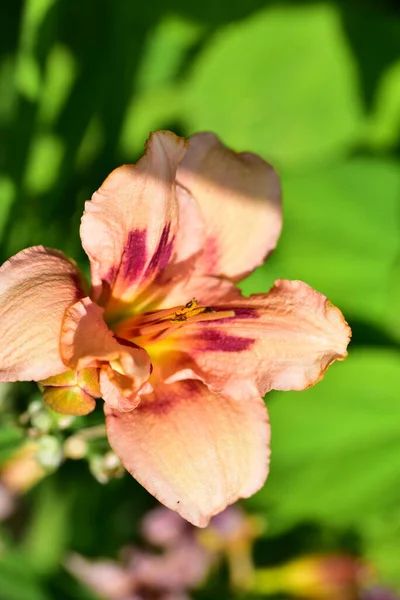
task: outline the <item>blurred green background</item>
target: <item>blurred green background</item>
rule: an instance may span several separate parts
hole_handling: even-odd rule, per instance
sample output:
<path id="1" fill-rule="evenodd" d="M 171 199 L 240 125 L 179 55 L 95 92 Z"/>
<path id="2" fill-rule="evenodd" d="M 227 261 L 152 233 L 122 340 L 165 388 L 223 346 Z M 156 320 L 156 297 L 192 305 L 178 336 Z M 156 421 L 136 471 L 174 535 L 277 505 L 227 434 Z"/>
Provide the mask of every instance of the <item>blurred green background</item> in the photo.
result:
<path id="1" fill-rule="evenodd" d="M 374 564 L 381 582 L 400 591 L 400 8 L 396 1 L 272 2 L 257 0 L 148 1 L 120 0 L 4 0 L 0 6 L 0 125 L 2 138 L 0 184 L 0 262 L 28 245 L 42 244 L 61 249 L 84 265 L 78 230 L 84 202 L 116 165 L 137 160 L 150 131 L 165 127 L 185 136 L 203 129 L 214 130 L 232 148 L 257 152 L 274 164 L 282 177 L 284 193 L 284 231 L 274 256 L 241 285 L 246 293 L 266 291 L 276 278 L 302 279 L 326 295 L 343 311 L 354 332 L 348 361 L 335 365 L 315 388 L 301 393 L 271 393 L 267 398 L 273 430 L 271 475 L 264 489 L 245 504 L 248 510 L 267 517 L 266 536 L 256 544 L 256 557 L 263 566 L 290 559 L 302 553 L 344 551 L 359 554 Z M 62 570 L 61 563 L 69 548 L 90 556 L 113 556 L 119 547 L 136 539 L 139 517 L 155 502 L 129 477 L 102 486 L 89 475 L 86 464 L 68 462 L 24 496 L 18 518 L 0 528 L 0 600 L 88 599 L 93 597 Z M 37 394 L 35 386 L 26 385 L 1 387 L 0 456 L 19 443 L 19 433 L 11 424 L 10 412 L 23 411 Z M 198 593 L 200 598 L 217 597 L 206 589 Z"/>

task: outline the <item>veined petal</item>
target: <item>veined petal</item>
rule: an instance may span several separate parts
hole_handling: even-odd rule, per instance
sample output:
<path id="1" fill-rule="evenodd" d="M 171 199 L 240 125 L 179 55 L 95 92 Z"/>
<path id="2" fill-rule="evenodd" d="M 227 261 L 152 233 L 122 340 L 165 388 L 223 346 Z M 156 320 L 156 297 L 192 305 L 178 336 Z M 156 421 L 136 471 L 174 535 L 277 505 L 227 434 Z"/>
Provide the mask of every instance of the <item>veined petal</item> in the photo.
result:
<path id="1" fill-rule="evenodd" d="M 0 335 L 1 339 L 0 360 L 0 381 L 40 380 L 65 371 L 66 367 L 60 355 L 59 344 L 62 320 L 66 309 L 83 296 L 83 280 L 74 262 L 58 251 L 37 246 L 19 252 L 0 267 Z"/>
<path id="2" fill-rule="evenodd" d="M 149 357 L 146 351 L 125 340 L 117 339 L 107 326 L 103 318 L 104 310 L 88 298 L 84 298 L 68 309 L 65 315 L 61 333 L 61 352 L 66 365 L 73 369 L 82 369 L 86 367 L 100 368 L 100 389 L 103 399 L 113 407 L 122 410 L 132 410 L 137 404 L 137 394 L 150 377 L 151 365 Z"/>
<path id="3" fill-rule="evenodd" d="M 175 194 L 175 178 L 177 167 L 185 152 L 185 141 L 171 133 L 161 131 L 151 135 L 146 147 L 146 152 L 136 165 L 126 165 L 113 171 L 98 190 L 86 204 L 81 226 L 82 244 L 90 260 L 95 300 L 101 296 L 104 304 L 111 289 L 113 299 L 131 300 L 138 291 L 149 285 L 168 263 L 172 254 L 178 219 L 178 209 Z"/>
<path id="4" fill-rule="evenodd" d="M 236 402 L 212 393 L 200 381 L 182 381 L 171 385 L 159 384 L 153 394 L 143 395 L 141 402 L 134 411 L 123 413 L 105 407 L 108 438 L 111 446 L 120 458 L 126 469 L 151 493 L 163 503 L 197 526 L 205 527 L 210 518 L 241 497 L 249 497 L 262 486 L 268 473 L 269 453 L 269 427 L 266 409 L 259 396 L 246 402 Z"/>
<path id="5" fill-rule="evenodd" d="M 339 309 L 333 306 L 328 299 L 303 282 L 279 280 L 268 294 L 234 300 L 217 308 L 225 310 L 233 309 L 236 317 L 186 325 L 171 336 L 169 353 L 158 360 L 164 367 L 163 375 L 169 382 L 188 377 L 190 371 L 209 385 L 211 389 L 232 398 L 243 399 L 252 397 L 256 394 L 263 395 L 272 389 L 281 390 L 301 390 L 309 387 L 321 379 L 326 370 L 333 361 L 345 359 L 351 332 Z"/>
<path id="6" fill-rule="evenodd" d="M 157 310 L 188 302 L 188 288 L 204 289 L 204 282 L 199 282 L 198 272 L 194 278 L 197 260 L 203 251 L 205 237 L 204 222 L 199 205 L 190 194 L 182 190 L 177 197 L 179 218 L 170 261 L 149 286 L 144 289 L 142 295 L 137 296 L 134 303 L 136 311 L 145 312 L 149 310 Z"/>
<path id="7" fill-rule="evenodd" d="M 205 220 L 207 237 L 205 243 L 203 256 L 200 260 L 199 268 L 204 274 L 226 276 L 238 281 L 263 262 L 267 255 L 275 248 L 281 229 L 282 222 L 280 198 L 281 194 L 278 176 L 270 165 L 256 155 L 248 153 L 236 153 L 228 149 L 212 133 L 200 133 L 189 138 L 189 147 L 178 170 L 177 182 L 196 199 L 199 204 Z"/>

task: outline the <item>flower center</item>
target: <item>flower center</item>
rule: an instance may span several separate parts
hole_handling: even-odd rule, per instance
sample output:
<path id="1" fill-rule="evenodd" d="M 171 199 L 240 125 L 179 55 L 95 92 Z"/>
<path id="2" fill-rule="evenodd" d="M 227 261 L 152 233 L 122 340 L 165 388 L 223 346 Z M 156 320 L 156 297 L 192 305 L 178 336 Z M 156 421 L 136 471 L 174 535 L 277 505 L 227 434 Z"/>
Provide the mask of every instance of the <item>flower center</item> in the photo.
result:
<path id="1" fill-rule="evenodd" d="M 184 325 L 207 321 L 233 317 L 235 314 L 233 310 L 227 311 L 228 310 L 220 311 L 207 306 L 200 306 L 197 300 L 194 298 L 186 304 L 169 309 L 145 313 L 135 316 L 130 319 L 123 322 L 117 328 L 116 334 L 120 337 L 130 340 L 141 346 L 160 341 Z"/>

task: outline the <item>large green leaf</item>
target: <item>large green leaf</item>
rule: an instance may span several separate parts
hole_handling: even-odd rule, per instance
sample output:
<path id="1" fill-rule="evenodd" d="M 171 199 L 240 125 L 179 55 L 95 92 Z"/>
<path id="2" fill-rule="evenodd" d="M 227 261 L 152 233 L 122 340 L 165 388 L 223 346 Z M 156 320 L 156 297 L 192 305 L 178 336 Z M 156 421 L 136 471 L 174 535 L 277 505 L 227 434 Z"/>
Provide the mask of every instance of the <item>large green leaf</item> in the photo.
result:
<path id="1" fill-rule="evenodd" d="M 395 527 L 387 527 L 388 523 L 398 522 L 400 507 L 400 353 L 393 350 L 359 349 L 352 352 L 345 363 L 335 365 L 327 374 L 324 380 L 311 389 L 301 393 L 291 392 L 267 396 L 272 428 L 272 452 L 271 473 L 266 485 L 251 501 L 258 507 L 268 507 L 271 528 L 286 528 L 301 520 L 320 521 L 343 527 L 354 527 L 365 533 L 367 541 L 373 538 L 376 549 L 382 530 L 382 544 L 396 546 L 400 557 L 400 540 Z M 378 562 L 381 555 L 376 552 Z"/>
<path id="2" fill-rule="evenodd" d="M 17 551 L 0 556 L 0 600 L 50 600 L 50 598 L 44 590 L 38 577 L 34 572 L 25 555 Z"/>
<path id="3" fill-rule="evenodd" d="M 181 114 L 181 91 L 178 82 L 178 75 L 192 46 L 197 43 L 203 31 L 203 27 L 191 20 L 175 15 L 170 15 L 165 18 L 156 26 L 147 40 L 142 56 L 131 100 L 127 108 L 120 141 L 121 150 L 127 156 L 133 157 L 142 153 L 144 144 L 151 130 L 165 127 L 165 123 L 178 121 Z"/>
<path id="4" fill-rule="evenodd" d="M 377 149 L 394 146 L 399 139 L 400 135 L 400 61 L 398 61 L 383 74 L 381 83 L 376 93 L 373 110 L 368 122 L 367 133 L 367 138 L 370 144 Z"/>
<path id="5" fill-rule="evenodd" d="M 192 130 L 211 129 L 220 134 L 228 144 L 241 149 L 249 149 L 269 157 L 279 165 L 291 166 L 323 160 L 345 150 L 359 138 L 362 115 L 356 72 L 338 14 L 333 6 L 323 4 L 311 6 L 287 7 L 267 9 L 240 23 L 223 28 L 204 49 L 194 66 L 187 85 L 186 119 Z"/>
<path id="6" fill-rule="evenodd" d="M 70 496 L 66 493 L 60 494 L 60 490 L 56 486 L 56 479 L 49 477 L 40 483 L 34 493 L 34 508 L 24 541 L 24 549 L 36 571 L 41 574 L 48 574 L 58 569 L 61 563 L 69 541 L 71 524 L 70 505 Z"/>
<path id="7" fill-rule="evenodd" d="M 400 201 L 400 167 L 394 163 L 370 159 L 353 159 L 348 162 L 313 172 L 296 175 L 288 175 L 283 177 L 284 199 L 284 231 L 275 254 L 241 286 L 246 293 L 266 290 L 275 278 L 302 279 L 326 295 L 345 312 L 346 316 L 378 324 L 385 320 L 395 260 L 399 249 L 400 231 L 399 215 Z"/>

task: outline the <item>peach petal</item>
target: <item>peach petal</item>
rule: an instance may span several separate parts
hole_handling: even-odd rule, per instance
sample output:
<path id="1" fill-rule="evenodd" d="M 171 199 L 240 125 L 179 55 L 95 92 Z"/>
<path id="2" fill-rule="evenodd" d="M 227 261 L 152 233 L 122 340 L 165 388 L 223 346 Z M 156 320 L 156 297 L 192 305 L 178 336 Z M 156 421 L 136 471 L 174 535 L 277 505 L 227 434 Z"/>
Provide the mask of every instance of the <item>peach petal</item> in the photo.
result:
<path id="1" fill-rule="evenodd" d="M 58 251 L 38 246 L 24 250 L 11 258 L 0 267 L 0 334 L 2 342 L 0 353 L 0 381 L 40 380 L 65 371 L 65 366 L 60 355 L 59 342 L 62 321 L 65 310 L 83 296 L 83 280 L 74 262 Z"/>
<path id="2" fill-rule="evenodd" d="M 198 203 L 185 190 L 181 189 L 177 197 L 178 203 L 179 217 L 171 260 L 146 289 L 135 300 L 135 312 L 145 312 L 151 310 L 157 310 L 181 304 L 185 304 L 188 300 L 188 288 L 204 289 L 204 282 L 198 283 L 199 275 L 195 273 L 197 260 L 203 252 L 205 236 L 204 221 Z M 209 281 L 208 283 L 214 287 L 214 282 Z"/>
<path id="3" fill-rule="evenodd" d="M 173 334 L 175 357 L 172 353 L 163 361 L 169 372 L 168 383 L 187 377 L 190 371 L 209 385 L 212 390 L 237 399 L 250 398 L 257 394 L 263 395 L 272 389 L 281 390 L 300 390 L 310 387 L 322 378 L 327 368 L 336 360 L 343 360 L 347 355 L 346 349 L 350 339 L 351 331 L 339 309 L 333 306 L 325 296 L 317 292 L 303 282 L 278 280 L 268 294 L 234 300 L 217 308 L 232 309 L 237 313 L 233 318 L 188 325 Z"/>
<path id="4" fill-rule="evenodd" d="M 61 350 L 63 359 L 68 366 L 78 370 L 87 367 L 93 367 L 101 369 L 100 378 L 100 385 L 101 393 L 105 401 L 110 403 L 113 407 L 117 406 L 121 410 L 128 410 L 127 404 L 120 405 L 119 398 L 130 399 L 131 409 L 135 407 L 137 393 L 150 376 L 151 368 L 150 360 L 146 351 L 127 341 L 117 339 L 107 326 L 103 318 L 104 310 L 88 298 L 84 298 L 68 309 L 65 315 L 61 333 Z M 108 380 L 112 387 L 105 386 L 104 369 L 108 375 Z M 114 376 L 110 377 L 112 371 Z"/>
<path id="5" fill-rule="evenodd" d="M 248 153 L 236 153 L 226 148 L 215 135 L 208 133 L 200 133 L 189 138 L 189 147 L 178 169 L 177 178 L 179 195 L 181 186 L 195 198 L 199 204 L 204 218 L 207 235 L 204 248 L 204 253 L 199 263 L 199 271 L 209 275 L 223 275 L 238 281 L 263 262 L 267 255 L 275 248 L 282 226 L 281 204 L 280 200 L 281 194 L 278 176 L 270 165 L 256 155 Z"/>
<path id="6" fill-rule="evenodd" d="M 257 397 L 243 403 L 229 400 L 223 396 L 211 393 L 200 381 L 182 381 L 171 385 L 159 384 L 153 394 L 143 395 L 140 404 L 134 411 L 122 413 L 105 406 L 107 433 L 110 444 L 126 468 L 146 489 L 167 506 L 195 525 L 202 527 L 206 526 L 210 518 L 241 497 L 249 497 L 262 486 L 268 473 L 269 455 L 269 427 L 266 409 L 261 399 Z"/>
<path id="7" fill-rule="evenodd" d="M 195 298 L 200 306 L 212 306 L 235 297 L 240 298 L 241 296 L 240 290 L 230 281 L 223 278 L 211 276 L 203 276 L 195 271 L 185 271 L 180 278 L 176 277 L 170 286 L 161 287 L 158 291 L 159 298 L 157 304 L 157 309 L 164 309 L 184 304 Z"/>
<path id="8" fill-rule="evenodd" d="M 46 387 L 43 392 L 43 400 L 50 408 L 56 412 L 67 415 L 80 416 L 86 415 L 94 410 L 96 403 L 94 398 L 87 393 L 81 388 L 81 387 L 77 386 L 63 387 Z"/>
<path id="9" fill-rule="evenodd" d="M 100 376 L 100 383 L 101 393 L 104 400 L 110 407 L 122 411 L 129 411 L 135 408 L 140 403 L 140 398 L 135 387 L 132 390 L 132 380 L 128 377 L 113 370 L 108 364 L 101 369 Z"/>
<path id="10" fill-rule="evenodd" d="M 81 226 L 82 244 L 90 260 L 95 299 L 101 298 L 102 304 L 106 303 L 108 293 L 112 293 L 113 298 L 130 301 L 138 291 L 149 285 L 166 266 L 172 255 L 178 220 L 178 207 L 175 194 L 175 176 L 177 167 L 185 152 L 185 141 L 171 133 L 161 131 L 151 135 L 146 147 L 146 152 L 136 165 L 126 165 L 113 171 L 98 190 L 86 204 Z"/>

